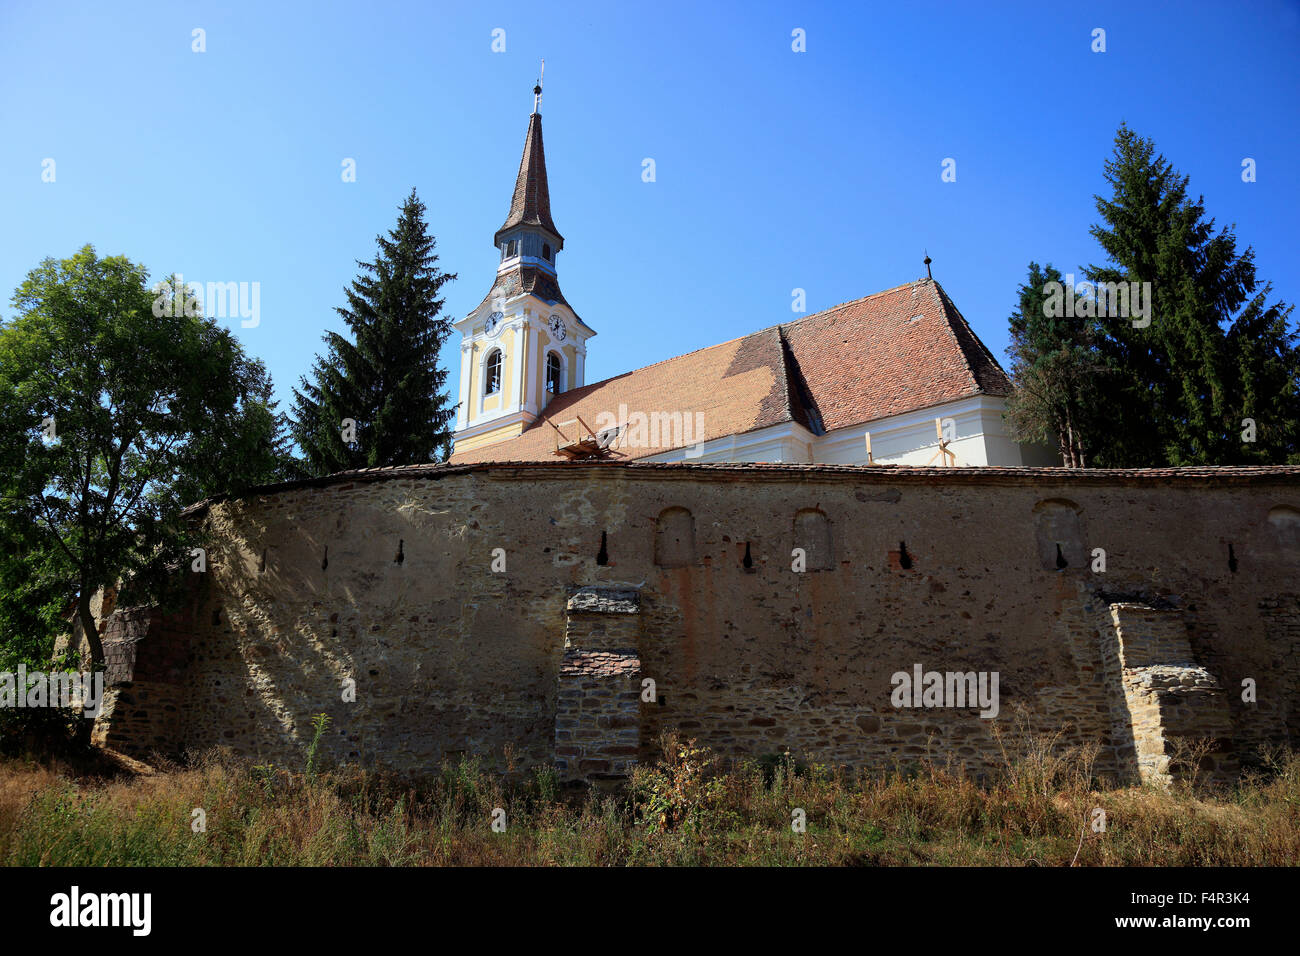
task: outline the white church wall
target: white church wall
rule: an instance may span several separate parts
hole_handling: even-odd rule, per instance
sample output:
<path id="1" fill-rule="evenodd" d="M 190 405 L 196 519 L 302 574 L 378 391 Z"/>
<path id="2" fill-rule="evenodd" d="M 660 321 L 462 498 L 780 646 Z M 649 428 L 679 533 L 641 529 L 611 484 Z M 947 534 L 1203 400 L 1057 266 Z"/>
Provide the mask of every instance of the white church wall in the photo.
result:
<path id="1" fill-rule="evenodd" d="M 670 462 L 689 461 L 702 463 L 717 462 L 778 462 L 813 463 L 811 445 L 816 439 L 811 432 L 797 424 L 786 423 L 742 434 L 726 436 L 682 449 L 676 449 L 639 459 L 648 462 Z"/>
<path id="2" fill-rule="evenodd" d="M 956 456 L 958 466 L 1021 464 L 1014 445 L 1008 450 L 995 441 L 991 449 L 986 438 L 1000 414 L 1000 399 L 975 396 L 970 398 L 841 429 L 819 437 L 814 452 L 818 462 L 833 464 L 864 464 L 866 460 L 865 434 L 870 431 L 873 461 L 878 464 L 939 465 L 940 461 L 931 461 L 939 447 L 934 420 L 952 420 L 950 449 Z"/>
<path id="3" fill-rule="evenodd" d="M 1020 445 L 1009 438 L 1001 417 L 1006 401 L 997 397 L 977 396 L 863 424 L 816 436 L 798 424 L 785 423 L 747 433 L 715 439 L 687 449 L 675 449 L 639 460 L 658 462 L 692 461 L 701 462 L 784 462 L 842 464 L 866 464 L 865 433 L 871 433 L 873 459 L 877 464 L 936 465 L 937 439 L 934 420 L 952 420 L 950 433 L 956 435 L 948 447 L 956 456 L 957 466 L 1019 466 L 1025 464 L 1058 465 L 1048 449 Z"/>

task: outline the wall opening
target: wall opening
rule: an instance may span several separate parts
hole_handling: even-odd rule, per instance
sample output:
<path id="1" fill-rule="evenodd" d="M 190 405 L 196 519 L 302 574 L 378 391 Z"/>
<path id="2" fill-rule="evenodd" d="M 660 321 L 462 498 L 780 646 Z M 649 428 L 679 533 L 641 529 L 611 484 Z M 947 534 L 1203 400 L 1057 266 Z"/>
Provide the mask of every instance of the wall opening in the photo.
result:
<path id="1" fill-rule="evenodd" d="M 1045 499 L 1037 503 L 1034 508 L 1036 543 L 1041 566 L 1045 569 L 1055 571 L 1087 568 L 1088 562 L 1083 537 L 1079 505 L 1067 499 Z"/>
<path id="2" fill-rule="evenodd" d="M 798 510 L 794 519 L 795 546 L 803 549 L 806 555 L 806 570 L 811 571 L 834 569 L 830 523 L 825 513 L 815 508 Z"/>
<path id="3" fill-rule="evenodd" d="M 679 507 L 672 507 L 662 511 L 656 522 L 654 555 L 655 564 L 662 567 L 683 567 L 695 563 L 695 536 L 693 516 L 689 510 Z"/>
<path id="4" fill-rule="evenodd" d="M 1280 543 L 1284 550 L 1300 552 L 1300 509 L 1287 505 L 1279 505 L 1269 510 L 1267 521 L 1272 530 L 1276 540 Z"/>
<path id="5" fill-rule="evenodd" d="M 900 540 L 899 545 L 898 559 L 899 565 L 902 569 L 907 570 L 911 569 L 913 565 L 913 560 L 906 547 L 905 541 Z"/>

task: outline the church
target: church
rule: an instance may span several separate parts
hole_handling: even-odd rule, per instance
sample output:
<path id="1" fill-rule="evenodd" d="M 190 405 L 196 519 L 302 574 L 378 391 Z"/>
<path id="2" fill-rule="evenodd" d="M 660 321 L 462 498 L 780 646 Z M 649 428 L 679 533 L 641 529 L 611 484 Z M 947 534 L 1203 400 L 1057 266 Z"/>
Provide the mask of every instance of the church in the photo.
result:
<path id="1" fill-rule="evenodd" d="M 1096 747 L 1099 776 L 1163 786 L 1176 777 L 1179 742 L 1209 740 L 1211 749 L 1191 774 L 1228 782 L 1253 755 L 1300 740 L 1300 466 L 1099 470 L 1038 467 L 1006 433 L 1001 416 L 1013 385 L 940 286 L 928 277 L 589 385 L 583 374 L 594 330 L 561 293 L 556 263 L 565 243 L 550 214 L 540 110 L 534 106 L 508 218 L 495 235 L 501 263 L 487 296 L 463 319 L 459 414 L 452 462 L 360 469 L 213 497 L 184 512 L 208 548 L 179 608 L 96 605 L 108 671 L 94 741 L 142 759 L 220 747 L 259 764 L 301 765 L 307 754 L 420 779 L 472 756 L 504 774 L 551 768 L 563 784 L 618 785 L 661 754 L 664 734 L 678 734 L 726 759 L 794 759 L 876 773 L 936 756 L 982 780 L 1002 772 L 1010 738 L 1024 728 L 1064 746 Z M 989 705 L 899 697 L 895 677 L 951 674 L 998 695 Z"/>
<path id="2" fill-rule="evenodd" d="M 601 458 L 607 460 L 988 466 L 1059 465 L 1050 448 L 1018 444 L 1008 434 L 1002 415 L 1014 385 L 939 284 L 927 276 L 820 312 L 590 384 L 585 381 L 586 350 L 597 331 L 577 313 L 560 288 L 557 263 L 565 241 L 552 218 L 537 87 L 508 216 L 493 238 L 501 257 L 494 282 L 478 307 L 454 324 L 462 336 L 459 401 L 451 463 Z"/>

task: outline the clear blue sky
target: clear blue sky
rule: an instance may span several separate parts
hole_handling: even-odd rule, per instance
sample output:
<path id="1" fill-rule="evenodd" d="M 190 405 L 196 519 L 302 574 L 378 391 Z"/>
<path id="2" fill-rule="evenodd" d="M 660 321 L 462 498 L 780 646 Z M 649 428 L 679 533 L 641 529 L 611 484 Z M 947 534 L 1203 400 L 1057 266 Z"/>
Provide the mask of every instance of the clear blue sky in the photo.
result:
<path id="1" fill-rule="evenodd" d="M 481 3 L 72 3 L 4 0 L 0 7 L 0 315 L 21 278 L 45 256 L 67 257 L 84 243 L 146 264 L 156 278 L 177 270 L 191 280 L 261 283 L 261 326 L 235 332 L 270 367 L 282 405 L 319 348 L 322 330 L 343 326 L 332 308 L 413 185 L 426 203 L 444 268 L 461 276 L 448 287 L 448 310 L 460 318 L 488 292 L 497 260 L 491 236 L 506 216 L 540 57 L 546 57 L 545 132 L 554 218 L 567 240 L 558 269 L 569 302 L 598 333 L 588 349 L 588 382 L 791 319 L 791 289 L 806 288 L 809 313 L 923 276 L 922 255 L 986 344 L 1002 358 L 1008 317 L 1030 258 L 1069 270 L 1101 259 L 1088 231 L 1116 125 L 1124 118 L 1188 175 L 1211 214 L 1255 248 L 1260 272 L 1288 302 L 1299 300 L 1300 5 L 1272 0 L 1238 4 L 1029 3 L 657 4 Z M 1258 182 L 1241 182 L 1242 158 L 1257 160 Z M 443 351 L 456 395 L 457 342 Z M 357 160 L 357 182 L 340 181 L 343 158 Z M 641 182 L 643 158 L 656 159 L 657 183 Z M 1091 31 L 1105 28 L 1107 52 L 1091 53 Z M 806 30 L 807 53 L 791 52 L 792 29 Z M 957 160 L 957 182 L 941 182 L 941 161 Z M 191 53 L 193 28 L 205 29 L 207 53 Z M 56 160 L 56 183 L 41 182 L 42 159 Z M 506 53 L 491 52 L 493 29 L 506 30 Z"/>

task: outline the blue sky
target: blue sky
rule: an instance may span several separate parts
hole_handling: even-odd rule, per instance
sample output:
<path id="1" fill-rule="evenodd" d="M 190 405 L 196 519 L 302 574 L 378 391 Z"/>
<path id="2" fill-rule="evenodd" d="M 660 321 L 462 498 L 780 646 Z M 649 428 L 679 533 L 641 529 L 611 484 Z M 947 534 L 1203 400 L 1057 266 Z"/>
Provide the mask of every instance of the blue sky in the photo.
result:
<path id="1" fill-rule="evenodd" d="M 1125 119 L 1188 175 L 1211 215 L 1256 249 L 1259 271 L 1288 302 L 1298 300 L 1300 196 L 1295 165 L 1300 148 L 1300 3 L 1263 0 L 1246 4 L 900 4 L 240 3 L 71 3 L 6 0 L 0 7 L 0 315 L 21 278 L 45 256 L 67 257 L 84 243 L 146 264 L 156 278 L 179 270 L 188 280 L 261 283 L 260 326 L 234 329 L 248 352 L 267 361 L 283 405 L 318 349 L 360 259 L 369 259 L 412 185 L 425 202 L 444 268 L 461 277 L 447 287 L 448 310 L 459 318 L 488 292 L 498 258 L 491 237 L 507 213 L 540 57 L 546 57 L 544 124 L 554 219 L 567 240 L 558 267 L 565 296 L 598 335 L 588 346 L 588 382 L 792 319 L 791 290 L 805 288 L 810 313 L 921 277 L 927 248 L 937 278 L 994 353 L 1003 358 L 1009 314 L 1031 258 L 1069 270 L 1101 259 L 1088 230 L 1117 124 Z M 456 395 L 457 341 L 443 351 Z M 1242 183 L 1242 158 L 1256 159 L 1258 181 Z M 957 182 L 941 182 L 943 159 L 956 159 Z M 192 53 L 192 29 L 206 30 L 206 53 Z M 1091 52 L 1093 29 L 1106 30 L 1106 53 Z M 341 181 L 343 159 L 356 159 L 356 183 Z M 642 182 L 642 159 L 655 159 L 657 182 Z M 806 53 L 791 51 L 793 29 L 806 30 Z M 491 51 L 495 28 L 505 29 L 506 52 Z M 44 159 L 55 159 L 55 182 L 41 182 Z"/>

